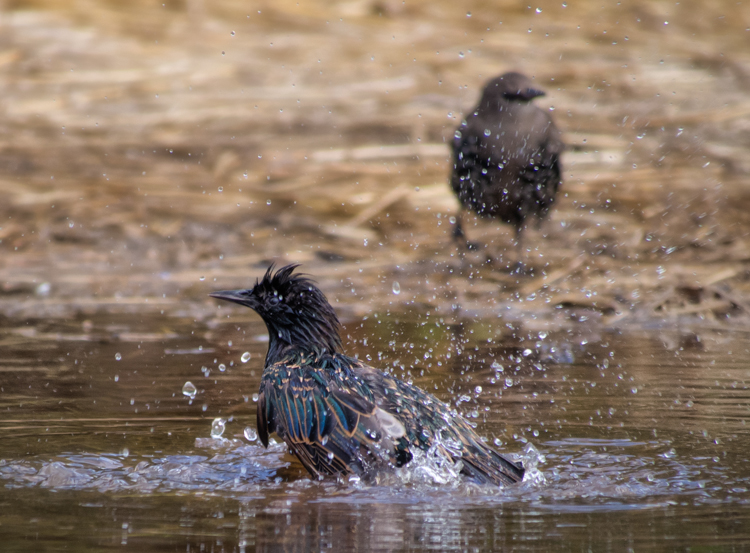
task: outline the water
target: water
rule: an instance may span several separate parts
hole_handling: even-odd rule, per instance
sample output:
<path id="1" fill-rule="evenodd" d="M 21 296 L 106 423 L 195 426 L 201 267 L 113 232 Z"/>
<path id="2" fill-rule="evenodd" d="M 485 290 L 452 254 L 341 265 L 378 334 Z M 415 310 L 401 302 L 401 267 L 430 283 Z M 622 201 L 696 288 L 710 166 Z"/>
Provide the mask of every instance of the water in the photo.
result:
<path id="1" fill-rule="evenodd" d="M 502 489 L 474 485 L 427 460 L 367 483 L 354 479 L 311 481 L 281 443 L 266 449 L 255 441 L 255 402 L 265 344 L 254 337 L 264 332 L 258 319 L 236 324 L 120 316 L 118 329 L 141 327 L 141 333 L 169 327 L 161 341 L 122 343 L 108 333 L 102 320 L 88 321 L 89 332 L 98 340 L 85 339 L 71 323 L 29 322 L 23 333 L 6 326 L 0 334 L 4 350 L 0 408 L 5 414 L 0 424 L 0 533 L 8 551 L 62 548 L 81 550 L 124 545 L 150 552 L 166 547 L 232 551 L 271 550 L 283 546 L 296 551 L 325 549 L 470 551 L 509 548 L 524 550 L 629 548 L 635 550 L 705 546 L 741 547 L 747 539 L 750 476 L 746 456 L 750 374 L 745 363 L 750 337 L 743 332 L 662 330 L 584 334 L 574 328 L 540 333 L 519 329 L 490 344 L 477 330 L 497 326 L 497 320 L 460 321 L 443 327 L 435 343 L 423 339 L 419 325 L 408 322 L 349 322 L 347 349 L 374 361 L 457 405 L 489 440 L 500 440 L 502 450 L 525 461 L 529 473 L 522 485 Z M 249 348 L 255 361 L 235 370 L 202 377 L 201 368 L 232 359 Z M 421 362 L 413 367 L 400 346 L 387 346 L 394 335 L 416 346 L 408 352 Z M 193 402 L 181 393 L 188 378 L 199 384 Z M 25 339 L 29 326 L 57 340 Z M 219 417 L 225 424 L 223 435 L 212 437 L 212 422 Z M 554 349 L 568 353 L 560 358 L 549 357 Z M 123 354 L 120 362 L 113 361 L 115 348 Z"/>

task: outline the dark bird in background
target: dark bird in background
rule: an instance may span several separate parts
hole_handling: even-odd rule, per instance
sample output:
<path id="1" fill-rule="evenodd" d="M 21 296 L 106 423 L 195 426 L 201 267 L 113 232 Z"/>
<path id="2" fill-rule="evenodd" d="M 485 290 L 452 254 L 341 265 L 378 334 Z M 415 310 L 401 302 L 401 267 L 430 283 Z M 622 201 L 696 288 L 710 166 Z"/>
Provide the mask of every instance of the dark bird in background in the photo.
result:
<path id="1" fill-rule="evenodd" d="M 483 217 L 498 219 L 515 227 L 517 249 L 521 251 L 521 238 L 528 217 L 534 215 L 541 221 L 547 214 L 554 202 L 561 180 L 560 156 L 564 148 L 560 133 L 546 112 L 531 104 L 531 100 L 546 93 L 533 87 L 532 81 L 520 73 L 508 72 L 490 81 L 484 89 L 479 103 L 456 131 L 453 143 L 454 164 L 451 185 L 462 206 L 454 231 L 454 238 L 473 249 L 466 239 L 460 219 L 464 209 L 468 209 Z"/>
<path id="2" fill-rule="evenodd" d="M 269 434 L 275 431 L 313 477 L 338 474 L 371 475 L 387 467 L 400 467 L 410 462 L 415 451 L 433 449 L 446 460 L 460 465 L 460 472 L 478 483 L 509 484 L 521 481 L 524 474 L 523 465 L 508 460 L 487 446 L 464 419 L 449 406 L 421 390 L 343 353 L 338 317 L 324 295 L 310 278 L 293 272 L 298 265 L 292 264 L 275 271 L 272 265 L 252 289 L 214 292 L 210 296 L 243 305 L 255 310 L 266 324 L 269 334 L 269 345 L 261 382 L 257 413 L 257 427 L 262 444 L 268 445 Z"/>

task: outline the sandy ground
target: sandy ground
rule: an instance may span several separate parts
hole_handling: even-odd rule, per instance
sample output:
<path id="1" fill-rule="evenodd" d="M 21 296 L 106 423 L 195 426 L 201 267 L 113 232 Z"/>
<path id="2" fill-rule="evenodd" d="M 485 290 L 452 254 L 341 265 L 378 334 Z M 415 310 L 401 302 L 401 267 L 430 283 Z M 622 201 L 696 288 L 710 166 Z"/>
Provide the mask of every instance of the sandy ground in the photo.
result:
<path id="1" fill-rule="evenodd" d="M 0 311 L 6 318 L 65 317 L 120 310 L 211 316 L 216 304 L 205 296 L 211 289 L 249 286 L 270 262 L 300 262 L 350 319 L 375 311 L 432 311 L 447 317 L 508 317 L 546 326 L 585 321 L 612 326 L 658 322 L 718 326 L 750 323 L 750 4 L 732 2 L 538 2 L 529 7 L 513 2 L 396 1 L 304 2 L 164 2 L 24 1 L 5 1 L 0 19 Z M 449 238 L 458 206 L 447 184 L 451 166 L 447 142 L 488 79 L 511 68 L 527 72 L 548 95 L 537 102 L 549 110 L 566 137 L 563 192 L 548 221 L 529 232 L 524 257 L 532 273 L 518 278 L 507 269 L 516 260 L 511 228 L 481 220 L 467 229 L 471 238 L 487 244 L 482 252 L 463 254 Z"/>

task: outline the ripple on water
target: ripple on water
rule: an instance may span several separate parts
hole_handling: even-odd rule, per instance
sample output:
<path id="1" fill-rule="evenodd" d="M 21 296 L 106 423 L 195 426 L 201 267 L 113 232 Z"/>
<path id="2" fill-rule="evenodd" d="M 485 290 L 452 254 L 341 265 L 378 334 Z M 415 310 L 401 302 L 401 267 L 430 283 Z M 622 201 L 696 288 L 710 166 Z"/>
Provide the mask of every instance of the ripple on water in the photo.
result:
<path id="1" fill-rule="evenodd" d="M 527 443 L 518 459 L 524 463 L 527 473 L 522 484 L 503 488 L 472 483 L 460 475 L 460 468 L 433 452 L 418 452 L 411 463 L 405 467 L 370 478 L 345 477 L 317 482 L 305 478 L 286 481 L 277 472 L 290 466 L 285 458 L 286 445 L 273 442 L 268 449 L 233 439 L 197 438 L 195 444 L 198 454 L 170 455 L 158 458 L 116 454 L 82 454 L 8 461 L 0 460 L 0 477 L 8 488 L 32 487 L 125 492 L 144 494 L 181 491 L 218 493 L 233 497 L 246 497 L 247 492 L 264 495 L 280 488 L 290 493 L 311 489 L 308 501 L 360 504 L 410 504 L 430 502 L 448 502 L 452 504 L 489 505 L 510 502 L 530 503 L 540 508 L 573 512 L 612 511 L 651 508 L 673 504 L 676 498 L 690 497 L 693 503 L 707 503 L 726 500 L 728 483 L 738 491 L 730 500 L 746 502 L 750 482 L 727 474 L 718 465 L 713 477 L 707 477 L 704 459 L 686 459 L 663 453 L 674 449 L 668 440 L 645 441 L 581 439 L 557 440 L 537 444 Z"/>
<path id="2" fill-rule="evenodd" d="M 67 489 L 148 493 L 180 490 L 197 491 L 218 491 L 242 492 L 257 488 L 258 483 L 272 481 L 276 476 L 276 471 L 289 465 L 282 459 L 287 448 L 282 444 L 271 444 L 268 449 L 243 443 L 237 440 L 203 438 L 196 440 L 196 448 L 209 450 L 210 454 L 202 455 L 172 455 L 159 458 L 139 458 L 135 455 L 125 456 L 118 454 L 90 455 L 62 455 L 50 460 L 37 458 L 0 462 L 0 479 L 6 480 L 6 486 L 10 488 L 36 486 L 55 489 Z"/>

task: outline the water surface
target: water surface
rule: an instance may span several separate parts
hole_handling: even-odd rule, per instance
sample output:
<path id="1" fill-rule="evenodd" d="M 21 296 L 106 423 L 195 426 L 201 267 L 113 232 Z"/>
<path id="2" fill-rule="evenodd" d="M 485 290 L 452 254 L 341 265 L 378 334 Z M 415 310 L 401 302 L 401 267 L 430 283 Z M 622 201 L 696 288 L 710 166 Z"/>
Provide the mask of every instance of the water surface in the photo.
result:
<path id="1" fill-rule="evenodd" d="M 280 443 L 264 449 L 255 438 L 255 402 L 266 342 L 261 321 L 120 318 L 62 324 L 28 321 L 27 327 L 3 327 L 0 339 L 7 354 L 2 362 L 0 480 L 0 533 L 8 551 L 63 549 L 86 551 L 126 546 L 141 551 L 176 549 L 227 551 L 356 549 L 364 551 L 473 551 L 512 547 L 519 550 L 648 549 L 718 546 L 740 551 L 748 539 L 750 475 L 746 459 L 749 369 L 743 360 L 750 344 L 747 333 L 726 331 L 582 332 L 578 329 L 539 333 L 507 326 L 496 319 L 442 324 L 424 315 L 422 322 L 371 318 L 347 324 L 348 348 L 455 404 L 498 448 L 525 461 L 529 471 L 522 485 L 506 488 L 474 485 L 427 460 L 367 483 L 354 480 L 312 482 Z M 227 421 L 223 436 L 210 436 L 215 417 Z M 192 400 L 181 392 L 187 380 L 198 390 Z"/>

